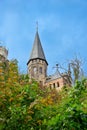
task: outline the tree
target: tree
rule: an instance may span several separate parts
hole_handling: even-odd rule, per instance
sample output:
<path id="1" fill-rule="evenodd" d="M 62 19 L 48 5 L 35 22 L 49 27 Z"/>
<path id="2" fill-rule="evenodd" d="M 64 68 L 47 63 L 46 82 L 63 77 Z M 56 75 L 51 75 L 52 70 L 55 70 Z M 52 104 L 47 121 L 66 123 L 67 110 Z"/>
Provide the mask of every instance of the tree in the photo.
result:
<path id="1" fill-rule="evenodd" d="M 76 80 L 77 80 L 81 79 L 83 75 L 83 71 L 81 67 L 82 65 L 82 60 L 76 57 L 75 59 L 71 60 L 71 62 L 69 63 L 72 70 L 73 76 L 72 77 L 74 78 L 72 78 L 75 85 Z"/>
<path id="2" fill-rule="evenodd" d="M 61 77 L 65 80 L 66 84 L 68 84 L 70 86 L 73 84 L 75 84 L 76 80 L 79 80 L 83 77 L 84 73 L 82 67 L 82 60 L 76 57 L 77 58 L 75 58 L 69 62 L 66 68 L 60 65 L 61 64 L 56 64 L 57 71 Z M 61 69 L 65 71 L 65 73 L 61 73 L 60 69 L 61 71 Z"/>
<path id="3" fill-rule="evenodd" d="M 75 86 L 70 89 L 66 94 L 66 97 L 62 91 L 62 98 L 61 103 L 57 107 L 57 111 L 56 115 L 54 115 L 51 119 L 47 120 L 46 119 L 44 123 L 46 126 L 46 130 L 50 129 L 51 130 L 86 130 L 87 128 L 87 79 L 83 79 L 85 80 L 77 81 L 75 85 Z"/>
<path id="4" fill-rule="evenodd" d="M 42 88 L 36 81 L 32 80 L 30 84 L 28 75 L 24 74 L 23 75 L 18 73 L 18 66 L 16 61 L 10 61 L 7 67 L 4 63 L 0 64 L 0 81 L 5 81 L 4 85 L 0 83 L 0 130 L 29 130 L 45 130 L 43 129 L 50 130 L 78 130 L 76 129 L 81 130 L 81 129 L 86 130 L 87 120 L 87 79 L 81 80 L 82 81 L 77 81 L 74 87 L 67 88 L 63 88 L 60 93 L 55 90 L 51 90 L 48 88 Z M 2 73 L 3 74 L 3 78 L 1 78 Z"/>

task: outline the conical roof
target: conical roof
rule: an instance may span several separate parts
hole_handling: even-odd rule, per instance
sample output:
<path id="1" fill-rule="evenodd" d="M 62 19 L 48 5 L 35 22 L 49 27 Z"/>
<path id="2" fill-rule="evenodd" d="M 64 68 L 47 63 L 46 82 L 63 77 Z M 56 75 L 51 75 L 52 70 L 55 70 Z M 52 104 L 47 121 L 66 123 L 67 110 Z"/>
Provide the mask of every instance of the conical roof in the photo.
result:
<path id="1" fill-rule="evenodd" d="M 46 60 L 45 56 L 41 43 L 38 32 L 37 30 L 35 37 L 33 47 L 31 53 L 30 58 L 27 64 L 32 60 L 35 59 L 39 59 L 43 60 L 48 64 Z"/>

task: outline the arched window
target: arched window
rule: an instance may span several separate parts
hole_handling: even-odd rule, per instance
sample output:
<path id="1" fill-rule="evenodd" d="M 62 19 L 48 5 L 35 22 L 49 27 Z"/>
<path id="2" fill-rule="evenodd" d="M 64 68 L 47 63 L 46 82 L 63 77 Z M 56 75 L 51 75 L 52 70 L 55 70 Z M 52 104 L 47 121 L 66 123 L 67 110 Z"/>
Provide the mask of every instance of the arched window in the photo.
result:
<path id="1" fill-rule="evenodd" d="M 40 66 L 39 71 L 42 75 L 42 67 L 41 68 Z"/>
<path id="2" fill-rule="evenodd" d="M 37 68 L 35 67 L 33 69 L 35 75 L 37 72 Z"/>
<path id="3" fill-rule="evenodd" d="M 55 88 L 55 83 L 53 83 L 53 88 Z"/>
<path id="4" fill-rule="evenodd" d="M 57 83 L 57 87 L 59 87 L 60 86 L 58 81 Z"/>

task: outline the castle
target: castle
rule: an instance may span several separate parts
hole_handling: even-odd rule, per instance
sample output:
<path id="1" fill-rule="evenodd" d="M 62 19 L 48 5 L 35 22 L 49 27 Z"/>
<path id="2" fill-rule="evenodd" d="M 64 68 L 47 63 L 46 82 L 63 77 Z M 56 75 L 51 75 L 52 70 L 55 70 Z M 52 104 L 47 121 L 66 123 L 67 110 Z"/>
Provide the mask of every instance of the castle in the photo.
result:
<path id="1" fill-rule="evenodd" d="M 44 86 L 48 86 L 51 89 L 57 88 L 55 89 L 59 90 L 66 84 L 67 84 L 66 80 L 64 79 L 67 79 L 67 75 L 66 73 L 62 73 L 62 74 L 61 76 L 57 70 L 56 73 L 52 75 L 48 76 L 47 73 L 47 69 L 48 63 L 45 56 L 42 46 L 39 35 L 38 30 L 36 32 L 33 46 L 30 57 L 27 63 L 29 77 L 30 79 L 34 79 L 40 83 L 40 85 Z M 8 52 L 8 51 L 5 47 L 1 46 L 0 47 L 0 61 L 2 61 L 7 60 Z M 56 67 L 58 67 L 57 65 Z"/>
<path id="2" fill-rule="evenodd" d="M 67 78 L 67 75 L 66 74 L 62 74 L 62 77 L 58 72 L 57 70 L 56 73 L 53 75 L 47 76 L 47 69 L 48 63 L 45 56 L 42 46 L 39 35 L 38 30 L 36 30 L 35 38 L 34 41 L 33 46 L 30 57 L 27 63 L 28 68 L 28 72 L 30 79 L 34 79 L 39 82 L 42 86 L 47 86 L 51 88 L 49 89 L 53 89 L 55 88 L 59 90 L 66 84 L 65 78 Z"/>

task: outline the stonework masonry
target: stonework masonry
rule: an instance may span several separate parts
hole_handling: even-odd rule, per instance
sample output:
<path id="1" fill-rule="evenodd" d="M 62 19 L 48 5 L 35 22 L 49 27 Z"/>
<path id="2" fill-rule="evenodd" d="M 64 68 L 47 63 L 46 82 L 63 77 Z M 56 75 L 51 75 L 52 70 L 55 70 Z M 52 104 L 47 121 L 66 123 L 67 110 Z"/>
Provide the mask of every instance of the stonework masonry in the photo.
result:
<path id="1" fill-rule="evenodd" d="M 47 67 L 46 62 L 40 59 L 33 59 L 35 60 L 31 60 L 28 65 L 28 71 L 29 77 L 32 79 L 36 79 L 34 80 L 41 82 L 39 83 L 45 85 L 45 81 L 47 76 Z"/>

